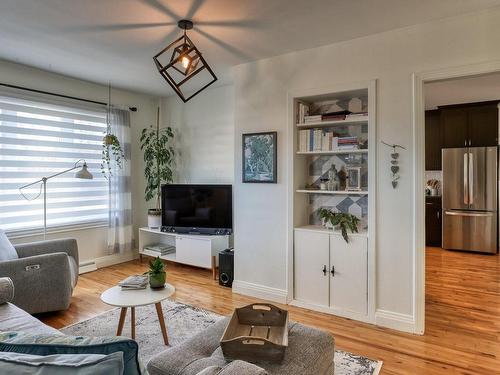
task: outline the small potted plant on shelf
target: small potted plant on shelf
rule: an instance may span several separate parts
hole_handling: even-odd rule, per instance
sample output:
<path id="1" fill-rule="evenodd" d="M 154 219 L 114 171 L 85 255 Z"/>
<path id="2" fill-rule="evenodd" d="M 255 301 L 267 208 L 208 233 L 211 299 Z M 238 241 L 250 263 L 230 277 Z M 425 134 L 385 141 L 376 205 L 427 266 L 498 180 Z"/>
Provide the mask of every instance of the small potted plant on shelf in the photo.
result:
<path id="1" fill-rule="evenodd" d="M 149 276 L 149 283 L 151 288 L 155 289 L 164 288 L 166 280 L 166 273 L 164 264 L 162 260 L 158 257 L 154 258 L 156 259 L 150 261 L 149 265 L 150 267 L 148 272 L 146 272 Z"/>
<path id="2" fill-rule="evenodd" d="M 341 231 L 342 236 L 346 243 L 349 243 L 348 230 L 352 233 L 358 233 L 358 226 L 360 219 L 357 217 L 349 213 L 334 212 L 329 209 L 324 208 L 320 208 L 318 212 L 319 217 L 322 219 L 324 224 L 330 223 L 333 228 Z"/>
<path id="3" fill-rule="evenodd" d="M 143 129 L 140 137 L 141 149 L 144 153 L 144 157 L 145 165 L 144 172 L 146 180 L 145 196 L 145 200 L 149 201 L 155 198 L 156 202 L 155 208 L 148 210 L 148 227 L 155 228 L 161 227 L 161 187 L 162 183 L 169 183 L 173 182 L 173 175 L 172 166 L 174 159 L 174 150 L 171 144 L 174 135 L 172 129 L 169 127 L 159 129 L 159 109 L 158 107 L 156 128 L 150 127 Z"/>

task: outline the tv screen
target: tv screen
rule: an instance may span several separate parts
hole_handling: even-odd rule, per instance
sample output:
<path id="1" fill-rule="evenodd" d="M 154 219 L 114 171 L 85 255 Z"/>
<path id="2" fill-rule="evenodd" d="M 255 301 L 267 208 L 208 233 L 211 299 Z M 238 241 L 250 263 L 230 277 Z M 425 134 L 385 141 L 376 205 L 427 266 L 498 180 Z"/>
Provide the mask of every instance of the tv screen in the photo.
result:
<path id="1" fill-rule="evenodd" d="M 166 184 L 162 186 L 162 226 L 167 228 L 168 231 L 183 232 L 191 232 L 213 234 L 230 234 L 232 227 L 232 185 L 202 185 L 180 184 Z"/>

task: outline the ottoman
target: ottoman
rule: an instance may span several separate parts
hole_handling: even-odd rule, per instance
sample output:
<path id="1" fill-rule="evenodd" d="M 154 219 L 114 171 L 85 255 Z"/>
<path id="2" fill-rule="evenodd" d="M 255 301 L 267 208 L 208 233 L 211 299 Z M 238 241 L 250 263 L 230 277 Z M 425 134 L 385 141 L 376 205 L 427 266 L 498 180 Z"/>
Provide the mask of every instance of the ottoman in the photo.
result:
<path id="1" fill-rule="evenodd" d="M 148 362 L 147 369 L 150 375 L 211 375 L 215 374 L 228 375 L 263 375 L 267 374 L 274 375 L 332 375 L 334 371 L 334 338 L 329 334 L 323 331 L 292 322 L 289 323 L 289 330 L 288 347 L 283 361 L 278 364 L 257 363 L 253 364 L 242 361 L 227 362 L 224 358 L 219 342 L 230 318 L 223 318 L 211 326 L 179 345 L 156 355 Z"/>

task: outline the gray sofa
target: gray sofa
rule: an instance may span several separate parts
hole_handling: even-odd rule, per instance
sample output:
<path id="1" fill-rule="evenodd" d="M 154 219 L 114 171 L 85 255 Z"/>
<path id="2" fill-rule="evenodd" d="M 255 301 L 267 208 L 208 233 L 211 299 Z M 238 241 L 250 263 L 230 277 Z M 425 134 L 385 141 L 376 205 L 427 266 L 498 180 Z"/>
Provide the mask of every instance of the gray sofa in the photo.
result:
<path id="1" fill-rule="evenodd" d="M 242 361 L 236 361 L 229 363 L 224 359 L 219 343 L 229 318 L 224 318 L 200 333 L 182 343 L 155 356 L 148 363 L 147 368 L 150 375 L 263 375 L 267 374 L 278 375 L 330 375 L 334 373 L 334 338 L 326 332 L 296 323 L 289 323 L 289 344 L 283 362 L 279 364 L 256 363 L 252 364 Z"/>
<path id="2" fill-rule="evenodd" d="M 60 239 L 58 240 L 42 241 L 18 245 L 14 246 L 18 259 L 5 260 L 0 262 L 0 277 L 8 277 L 13 281 L 15 288 L 15 294 L 12 302 L 18 307 L 30 313 L 40 313 L 67 309 L 70 304 L 73 289 L 77 283 L 79 258 L 76 239 Z"/>

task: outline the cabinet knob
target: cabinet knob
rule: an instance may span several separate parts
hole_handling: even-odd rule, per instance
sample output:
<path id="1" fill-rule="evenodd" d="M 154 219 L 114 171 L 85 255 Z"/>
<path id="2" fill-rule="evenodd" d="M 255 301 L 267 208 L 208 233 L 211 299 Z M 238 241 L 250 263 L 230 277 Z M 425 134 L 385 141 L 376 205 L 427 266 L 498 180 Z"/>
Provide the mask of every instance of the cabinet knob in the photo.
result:
<path id="1" fill-rule="evenodd" d="M 333 278 L 335 274 L 335 269 L 333 265 L 332 266 L 331 271 L 330 272 L 332 276 Z"/>
<path id="2" fill-rule="evenodd" d="M 327 268 L 325 264 L 322 270 L 325 277 L 327 273 Z"/>

